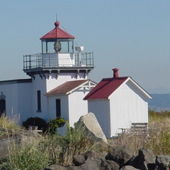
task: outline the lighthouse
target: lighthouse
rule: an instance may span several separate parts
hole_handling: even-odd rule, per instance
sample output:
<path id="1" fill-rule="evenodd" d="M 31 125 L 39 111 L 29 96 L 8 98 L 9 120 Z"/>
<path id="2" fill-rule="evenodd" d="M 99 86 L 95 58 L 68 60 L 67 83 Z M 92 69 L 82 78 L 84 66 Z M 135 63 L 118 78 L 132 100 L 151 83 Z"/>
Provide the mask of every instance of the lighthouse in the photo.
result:
<path id="1" fill-rule="evenodd" d="M 75 48 L 74 41 L 75 37 L 70 34 L 64 30 L 60 28 L 60 24 L 57 20 L 54 24 L 55 28 L 40 38 L 41 44 L 41 52 L 33 55 L 23 55 L 23 70 L 27 75 L 31 77 L 32 84 L 31 85 L 31 92 L 32 98 L 30 99 L 32 103 L 32 116 L 36 117 L 40 117 L 47 120 L 48 119 L 57 117 L 61 116 L 67 120 L 72 124 L 77 121 L 80 116 L 87 113 L 87 101 L 83 100 L 84 96 L 96 85 L 96 83 L 88 79 L 88 75 L 94 67 L 94 57 L 93 52 L 84 52 L 84 46 L 76 46 Z"/>
<path id="2" fill-rule="evenodd" d="M 41 53 L 36 54 L 32 55 L 24 55 L 23 58 L 23 64 L 24 64 L 23 68 L 24 72 L 35 80 L 37 76 L 40 76 L 42 80 L 43 79 L 54 79 L 58 81 L 58 84 L 60 84 L 67 80 L 80 79 L 87 79 L 89 73 L 94 67 L 94 59 L 93 52 L 88 53 L 84 53 L 83 51 L 84 47 L 82 46 L 75 47 L 74 45 L 74 41 L 75 37 L 60 28 L 60 24 L 57 20 L 54 24 L 55 28 L 40 38 L 41 42 Z"/>

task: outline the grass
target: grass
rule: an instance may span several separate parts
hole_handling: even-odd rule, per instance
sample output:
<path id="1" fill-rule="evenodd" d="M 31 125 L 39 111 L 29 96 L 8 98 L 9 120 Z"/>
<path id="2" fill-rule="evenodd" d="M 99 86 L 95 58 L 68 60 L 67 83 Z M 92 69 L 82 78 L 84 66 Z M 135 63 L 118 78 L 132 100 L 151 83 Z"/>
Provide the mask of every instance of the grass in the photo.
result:
<path id="1" fill-rule="evenodd" d="M 82 133 L 79 130 L 73 129 L 68 128 L 67 135 L 63 137 L 62 136 L 47 134 L 45 137 L 44 145 L 46 146 L 46 150 L 48 150 L 50 154 L 49 157 L 50 162 L 65 166 L 66 165 L 72 165 L 72 163 L 73 157 L 82 153 L 84 153 L 93 149 L 96 143 L 87 137 L 84 137 Z"/>
<path id="2" fill-rule="evenodd" d="M 161 112 L 157 112 L 150 110 L 149 111 L 149 135 L 145 133 L 144 134 L 136 135 L 128 133 L 126 133 L 122 135 L 117 139 L 116 144 L 121 145 L 125 145 L 129 146 L 134 153 L 135 154 L 137 154 L 139 149 L 144 148 L 146 148 L 150 150 L 156 155 L 161 155 L 165 154 L 166 155 L 170 155 L 170 112 L 166 111 L 159 113 Z"/>
<path id="3" fill-rule="evenodd" d="M 22 127 L 18 126 L 18 118 L 19 117 L 15 116 L 12 118 L 8 118 L 4 116 L 6 115 L 2 114 L 2 116 L 0 118 L 0 127 L 4 129 L 12 130 L 21 128 Z"/>
<path id="4" fill-rule="evenodd" d="M 63 137 L 56 134 L 47 133 L 42 136 L 34 137 L 36 136 L 29 136 L 26 134 L 22 135 L 29 137 L 20 144 L 16 142 L 12 143 L 9 147 L 9 151 L 8 156 L 6 162 L 2 164 L 5 170 L 17 170 L 21 169 L 28 170 L 34 169 L 37 170 L 42 169 L 47 166 L 54 163 L 65 166 L 68 165 L 73 165 L 72 161 L 74 156 L 84 153 L 91 150 L 102 151 L 102 147 L 96 147 L 96 143 L 88 137 L 83 135 L 79 129 L 72 129 L 68 128 L 67 135 Z M 114 145 L 126 145 L 137 155 L 139 149 L 146 148 L 152 151 L 155 155 L 159 155 L 163 154 L 170 155 L 170 112 L 164 112 L 160 113 L 152 111 L 149 111 L 149 127 L 151 130 L 149 136 L 145 134 L 137 135 L 126 133 L 122 135 L 116 140 L 114 140 Z M 13 129 L 18 130 L 20 127 L 16 125 L 16 121 L 8 119 L 5 117 L 0 117 L 0 127 L 6 129 Z M 28 133 L 28 131 L 22 131 Z M 16 135 L 14 135 L 15 140 Z M 1 130 L 0 133 L 1 136 Z"/>
<path id="5" fill-rule="evenodd" d="M 96 143 L 87 137 L 84 137 L 82 133 L 78 130 L 68 128 L 67 134 L 63 137 L 56 134 L 47 133 L 42 136 L 43 135 L 38 135 L 32 134 L 31 130 L 28 136 L 28 131 L 22 130 L 22 135 L 21 142 L 18 143 L 18 138 L 21 134 L 20 133 L 18 137 L 16 132 L 15 131 L 15 130 L 18 131 L 18 128 L 16 124 L 14 124 L 14 121 L 1 116 L 0 120 L 2 128 L 10 128 L 14 127 L 15 129 L 13 134 L 13 137 L 12 135 L 8 135 L 8 140 L 11 140 L 11 137 L 13 142 L 9 145 L 8 152 L 8 156 L 6 162 L 1 162 L 2 166 L 5 170 L 14 170 L 14 169 L 18 170 L 22 169 L 27 170 L 33 170 L 31 169 L 37 170 L 42 169 L 47 166 L 55 163 L 59 165 L 72 165 L 73 163 L 72 164 L 73 157 L 82 153 L 92 150 Z"/>
<path id="6" fill-rule="evenodd" d="M 3 167 L 5 170 L 15 170 L 13 169 L 20 170 L 39 170 L 45 168 L 48 164 L 48 154 L 42 150 L 43 149 L 39 147 L 34 145 L 35 144 L 28 144 L 20 146 L 14 144 L 13 146 L 10 146 L 9 151 L 9 159 L 7 163 L 8 164 L 4 164 Z"/>

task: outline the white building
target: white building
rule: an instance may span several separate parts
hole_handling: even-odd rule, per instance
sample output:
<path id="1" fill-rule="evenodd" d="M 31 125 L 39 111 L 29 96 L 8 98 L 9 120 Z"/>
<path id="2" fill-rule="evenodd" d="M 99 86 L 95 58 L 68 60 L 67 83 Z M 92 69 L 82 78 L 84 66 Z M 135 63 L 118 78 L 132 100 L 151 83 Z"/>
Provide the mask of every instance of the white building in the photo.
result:
<path id="1" fill-rule="evenodd" d="M 73 36 L 59 28 L 59 22 L 57 21 L 54 29 L 42 37 L 40 38 L 42 46 L 41 47 L 41 53 L 33 55 L 23 55 L 23 71 L 31 78 L 27 79 L 0 81 L 0 115 L 5 112 L 8 117 L 20 115 L 20 124 L 29 117 L 40 117 L 46 120 L 60 116 L 65 119 L 68 120 L 71 126 L 83 115 L 87 114 L 89 112 L 93 112 L 96 116 L 104 132 L 107 137 L 115 136 L 119 132 L 119 128 L 129 128 L 132 122 L 143 123 L 148 121 L 148 105 L 147 101 L 152 97 L 130 77 L 118 77 L 118 69 L 114 69 L 114 77 L 103 79 L 96 87 L 96 83 L 88 79 L 88 74 L 94 67 L 93 53 L 82 53 L 84 46 L 74 47 L 74 36 Z M 73 52 L 75 48 L 77 52 Z"/>
<path id="2" fill-rule="evenodd" d="M 89 101 L 88 102 L 88 110 L 89 112 L 93 112 L 96 116 L 107 138 L 108 137 L 117 136 L 117 132 L 118 134 L 122 128 L 127 129 L 125 128 L 130 128 L 132 123 L 148 123 L 148 99 L 151 99 L 151 96 L 141 87 L 130 77 L 119 77 L 118 73 L 118 69 L 115 68 L 114 70 L 113 68 L 114 74 L 112 78 L 105 78 L 101 80 L 102 81 L 97 84 L 97 86 L 93 88 L 90 92 L 84 99 Z"/>
<path id="3" fill-rule="evenodd" d="M 84 96 L 97 84 L 92 81 L 87 79 L 89 73 L 94 67 L 93 53 L 83 53 L 83 47 L 76 47 L 77 52 L 74 52 L 74 39 L 75 37 L 66 32 L 59 28 L 59 24 L 58 20 L 55 24 L 55 28 L 44 36 L 40 38 L 42 46 L 41 49 L 41 53 L 33 55 L 27 55 L 23 56 L 23 71 L 31 78 L 27 79 L 17 80 L 0 81 L 0 116 L 4 111 L 8 117 L 16 115 L 20 115 L 20 123 L 25 120 L 29 117 L 40 117 L 46 120 L 60 116 L 64 118 L 69 121 L 71 125 L 78 120 L 80 116 L 87 113 L 87 101 L 83 100 Z"/>

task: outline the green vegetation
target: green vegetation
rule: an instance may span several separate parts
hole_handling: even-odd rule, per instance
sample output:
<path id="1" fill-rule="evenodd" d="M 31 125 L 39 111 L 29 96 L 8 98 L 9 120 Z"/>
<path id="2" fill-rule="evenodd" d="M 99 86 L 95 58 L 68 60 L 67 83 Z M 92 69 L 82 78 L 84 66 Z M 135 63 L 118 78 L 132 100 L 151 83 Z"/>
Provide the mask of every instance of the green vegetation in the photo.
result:
<path id="1" fill-rule="evenodd" d="M 162 112 L 157 112 L 150 110 L 149 111 L 149 121 L 148 130 L 147 132 L 142 134 L 136 135 L 130 133 L 126 133 L 120 136 L 121 137 L 117 140 L 117 144 L 119 145 L 124 144 L 130 147 L 134 152 L 136 155 L 140 148 L 146 148 L 152 151 L 155 155 L 159 155 L 163 154 L 170 155 L 170 112 L 166 111 Z"/>
<path id="2" fill-rule="evenodd" d="M 93 149 L 95 145 L 95 142 L 90 139 L 82 134 L 81 131 L 72 128 L 68 128 L 67 133 L 64 137 L 57 135 L 57 133 L 51 133 L 47 132 L 40 135 L 39 134 L 35 135 L 32 131 L 22 130 L 22 138 L 21 142 L 18 143 L 18 138 L 17 133 L 14 133 L 7 136 L 6 137 L 7 140 L 12 140 L 13 141 L 9 147 L 8 151 L 8 155 L 4 163 L 2 160 L 0 164 L 4 169 L 5 170 L 15 170 L 13 169 L 20 170 L 18 169 L 33 170 L 31 169 L 39 170 L 51 164 L 56 163 L 60 165 L 72 165 L 72 160 L 75 155 L 78 155 L 87 151 L 89 151 Z M 55 125 L 59 126 L 61 123 L 65 122 L 65 120 L 61 118 L 59 119 L 51 122 L 58 122 Z M 0 118 L 0 122 L 5 121 L 7 120 L 3 117 L 4 118 Z M 8 124 L 11 120 L 13 123 L 13 120 L 8 119 Z"/>
<path id="3" fill-rule="evenodd" d="M 33 144 L 25 144 L 27 145 L 22 146 L 24 145 L 17 146 L 19 145 L 14 145 L 9 148 L 9 159 L 7 163 L 8 164 L 4 164 L 3 167 L 5 170 L 15 170 L 13 169 L 20 170 L 39 170 L 46 167 L 48 164 L 48 153 L 44 152 L 44 150 L 38 146 L 36 146 Z"/>
<path id="4" fill-rule="evenodd" d="M 170 111 L 166 111 L 158 112 L 151 110 L 149 110 L 149 121 L 150 123 L 154 123 L 159 122 L 157 123 L 164 121 L 168 119 L 170 119 Z"/>
<path id="5" fill-rule="evenodd" d="M 45 136 L 46 140 L 45 138 L 44 145 L 46 146 L 46 150 L 48 150 L 50 154 L 50 155 L 49 159 L 51 163 L 56 163 L 60 165 L 71 165 L 72 163 L 73 156 L 78 155 L 87 151 L 88 151 L 92 150 L 96 143 L 87 137 L 84 137 L 82 133 L 79 130 L 73 129 L 68 128 L 68 132 L 67 133 L 64 137 L 52 134 L 51 133 Z"/>
<path id="6" fill-rule="evenodd" d="M 37 129 L 44 130 L 45 131 L 47 127 L 47 124 L 45 120 L 41 118 L 37 117 L 31 117 L 29 118 L 25 121 L 22 123 L 22 126 L 26 128 L 27 129 L 31 126 L 36 126 L 39 128 Z"/>
<path id="7" fill-rule="evenodd" d="M 8 155 L 5 161 L 5 163 L 1 162 L 1 166 L 6 170 L 10 170 L 17 169 L 15 170 L 23 169 L 30 170 L 34 169 L 37 170 L 42 169 L 47 166 L 51 164 L 55 163 L 59 165 L 72 165 L 72 161 L 73 157 L 80 154 L 90 150 L 101 151 L 102 146 L 97 148 L 97 144 L 91 139 L 83 135 L 79 129 L 68 128 L 67 133 L 64 137 L 56 134 L 58 133 L 52 133 L 48 131 L 47 132 L 37 136 L 30 132 L 29 136 L 27 131 L 23 130 L 22 135 L 29 138 L 27 138 L 20 143 L 16 140 L 9 146 Z M 131 133 L 126 133 L 122 135 L 117 139 L 111 139 L 113 145 L 126 145 L 133 150 L 134 154 L 137 154 L 139 149 L 144 148 L 150 149 L 155 155 L 159 155 L 163 154 L 170 155 L 170 112 L 163 112 L 161 113 L 149 110 L 149 128 L 147 132 L 138 135 Z M 5 132 L 1 130 L 6 128 L 18 130 L 20 127 L 16 125 L 15 121 L 8 119 L 5 117 L 0 117 L 0 136 Z M 57 127 L 66 122 L 63 118 L 59 118 L 50 121 L 49 124 L 51 128 L 55 131 Z M 13 133 L 15 134 L 12 139 L 16 139 L 18 133 Z M 12 135 L 7 135 L 9 139 L 10 141 Z"/>
<path id="8" fill-rule="evenodd" d="M 57 119 L 51 119 L 48 123 L 48 132 L 55 134 L 56 133 L 56 129 L 59 127 L 62 127 L 66 122 L 66 120 L 60 117 L 55 118 Z"/>

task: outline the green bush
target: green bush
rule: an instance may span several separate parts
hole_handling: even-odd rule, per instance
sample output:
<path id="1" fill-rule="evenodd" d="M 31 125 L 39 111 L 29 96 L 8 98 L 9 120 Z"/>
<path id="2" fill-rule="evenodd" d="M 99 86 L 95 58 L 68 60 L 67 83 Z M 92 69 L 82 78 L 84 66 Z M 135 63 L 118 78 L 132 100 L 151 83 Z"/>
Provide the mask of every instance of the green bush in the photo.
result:
<path id="1" fill-rule="evenodd" d="M 66 120 L 60 117 L 56 117 L 58 118 L 52 119 L 48 122 L 48 131 L 52 133 L 56 133 L 56 128 L 61 127 L 66 123 Z"/>
<path id="2" fill-rule="evenodd" d="M 38 126 L 38 129 L 45 131 L 47 127 L 47 124 L 45 120 L 41 118 L 37 117 L 31 117 L 29 118 L 25 121 L 22 123 L 22 126 L 26 128 L 27 130 L 29 127 L 30 126 Z"/>

